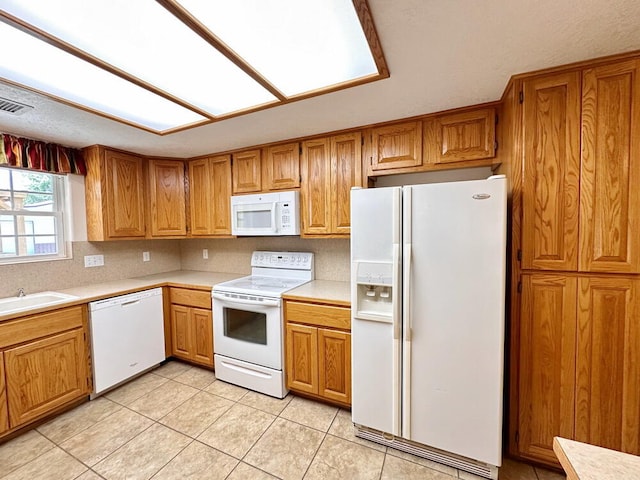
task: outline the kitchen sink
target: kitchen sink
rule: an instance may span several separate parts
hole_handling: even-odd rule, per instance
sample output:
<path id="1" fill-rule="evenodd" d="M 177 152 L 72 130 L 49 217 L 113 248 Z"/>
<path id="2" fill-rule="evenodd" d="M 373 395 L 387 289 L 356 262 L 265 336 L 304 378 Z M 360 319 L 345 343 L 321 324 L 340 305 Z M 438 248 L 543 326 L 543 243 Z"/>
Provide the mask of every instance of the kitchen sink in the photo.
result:
<path id="1" fill-rule="evenodd" d="M 29 294 L 21 297 L 11 297 L 0 299 L 0 315 L 4 315 L 21 311 L 38 308 L 65 302 L 78 298 L 76 296 L 50 291 L 46 291 L 33 294 Z"/>

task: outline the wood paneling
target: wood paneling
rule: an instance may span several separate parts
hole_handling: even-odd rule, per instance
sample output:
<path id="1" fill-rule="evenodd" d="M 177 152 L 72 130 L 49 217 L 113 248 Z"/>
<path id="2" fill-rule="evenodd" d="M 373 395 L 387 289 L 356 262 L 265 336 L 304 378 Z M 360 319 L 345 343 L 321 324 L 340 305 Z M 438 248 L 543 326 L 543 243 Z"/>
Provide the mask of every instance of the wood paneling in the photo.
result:
<path id="1" fill-rule="evenodd" d="M 351 321 L 349 308 L 327 305 L 319 305 L 307 303 L 291 301 L 285 301 L 285 316 L 287 321 L 341 329 L 350 330 Z"/>
<path id="2" fill-rule="evenodd" d="M 211 310 L 192 308 L 190 312 L 191 316 L 193 335 L 193 361 L 213 367 L 213 331 L 212 314 Z"/>
<path id="3" fill-rule="evenodd" d="M 26 316 L 18 319 L 0 323 L 0 350 L 14 345 L 31 341 L 46 336 L 58 333 L 67 330 L 83 327 L 83 319 L 85 306 L 73 306 L 39 314 Z"/>
<path id="4" fill-rule="evenodd" d="M 302 233 L 309 234 L 323 235 L 331 233 L 331 181 L 330 142 L 328 138 L 303 142 L 303 150 L 301 162 L 301 171 L 303 179 L 301 193 L 301 209 Z"/>
<path id="5" fill-rule="evenodd" d="M 262 168 L 263 190 L 273 190 L 292 189 L 300 187 L 300 146 L 298 142 L 272 146 L 267 148 L 265 157 L 262 162 Z"/>
<path id="6" fill-rule="evenodd" d="M 106 201 L 102 208 L 106 208 L 107 214 L 107 238 L 145 237 L 145 208 L 143 162 L 142 158 L 129 154 L 106 150 L 105 155 L 106 175 Z"/>
<path id="7" fill-rule="evenodd" d="M 186 235 L 186 207 L 185 203 L 186 193 L 185 189 L 184 162 L 179 160 L 154 160 L 148 160 L 148 169 L 150 232 L 151 237 L 182 236 Z"/>
<path id="8" fill-rule="evenodd" d="M 314 394 L 318 394 L 319 390 L 318 377 L 318 337 L 317 328 L 300 325 L 286 324 L 286 367 L 287 387 L 293 390 Z"/>
<path id="9" fill-rule="evenodd" d="M 0 434 L 1 434 L 9 429 L 8 404 L 6 385 L 5 378 L 4 359 L 3 352 L 0 351 Z"/>
<path id="10" fill-rule="evenodd" d="M 331 223 L 331 231 L 336 234 L 350 234 L 350 191 L 353 186 L 362 186 L 362 136 L 360 132 L 347 134 L 331 137 L 330 142 L 331 164 Z"/>
<path id="11" fill-rule="evenodd" d="M 319 395 L 329 399 L 347 404 L 351 404 L 351 335 L 348 333 L 318 328 L 319 379 Z"/>
<path id="12" fill-rule="evenodd" d="M 588 69 L 584 72 L 582 104 L 582 157 L 580 209 L 581 216 L 580 233 L 580 271 L 640 273 L 640 187 L 640 96 L 640 61 L 634 60 Z"/>
<path id="13" fill-rule="evenodd" d="M 524 181 L 522 187 L 523 216 L 522 225 L 522 268 L 531 269 L 577 271 L 578 210 L 580 151 L 579 125 L 580 119 L 580 72 L 569 72 L 548 77 L 527 79 L 523 82 L 524 94 Z"/>
<path id="14" fill-rule="evenodd" d="M 521 455 L 553 464 L 557 461 L 552 449 L 553 436 L 572 438 L 574 430 L 574 397 L 576 341 L 576 310 L 577 280 L 575 276 L 544 274 L 522 275 L 522 307 L 520 331 L 520 373 L 519 448 Z"/>
<path id="15" fill-rule="evenodd" d="M 190 308 L 181 305 L 171 304 L 171 321 L 172 355 L 189 360 L 192 356 L 193 345 L 192 344 L 192 326 L 189 313 Z"/>
<path id="16" fill-rule="evenodd" d="M 261 176 L 261 149 L 255 149 L 246 151 L 233 153 L 232 158 L 232 167 L 233 189 L 233 194 L 242 193 L 260 192 L 262 187 Z"/>
<path id="17" fill-rule="evenodd" d="M 640 316 L 640 279 L 605 277 L 589 277 L 579 279 L 578 339 L 576 407 L 576 426 L 575 439 L 584 442 L 637 455 L 640 454 L 640 324 L 638 320 Z"/>
<path id="18" fill-rule="evenodd" d="M 85 355 L 84 334 L 82 329 L 77 329 L 49 337 L 4 351 L 10 422 L 12 428 L 18 426 L 70 401 L 88 393 L 87 372 L 87 359 Z"/>
<path id="19" fill-rule="evenodd" d="M 374 171 L 397 168 L 412 167 L 422 165 L 422 125 L 420 121 L 381 126 L 383 127 L 372 128 L 371 144 L 372 150 L 371 152 L 372 156 L 369 170 Z"/>
<path id="20" fill-rule="evenodd" d="M 428 163 L 434 163 L 438 164 L 491 158 L 495 156 L 495 126 L 496 116 L 494 108 L 484 108 L 476 110 L 472 110 L 464 112 L 437 116 L 424 121 L 424 161 Z"/>

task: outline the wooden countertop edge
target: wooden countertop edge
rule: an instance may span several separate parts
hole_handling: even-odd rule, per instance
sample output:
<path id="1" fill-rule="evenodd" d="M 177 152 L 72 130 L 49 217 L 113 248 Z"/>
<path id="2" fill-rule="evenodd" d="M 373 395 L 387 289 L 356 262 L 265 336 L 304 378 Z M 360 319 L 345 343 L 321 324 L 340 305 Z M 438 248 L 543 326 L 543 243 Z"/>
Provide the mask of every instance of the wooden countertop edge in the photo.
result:
<path id="1" fill-rule="evenodd" d="M 299 301 L 316 304 L 328 305 L 332 305 L 351 308 L 351 302 L 347 301 L 315 297 L 302 296 L 293 294 L 289 294 L 285 293 L 282 298 L 285 300 Z"/>
<path id="2" fill-rule="evenodd" d="M 553 444 L 553 450 L 556 455 L 567 476 L 567 480 L 580 480 L 578 475 L 570 461 L 563 450 L 562 446 L 558 440 L 559 437 L 554 437 Z"/>

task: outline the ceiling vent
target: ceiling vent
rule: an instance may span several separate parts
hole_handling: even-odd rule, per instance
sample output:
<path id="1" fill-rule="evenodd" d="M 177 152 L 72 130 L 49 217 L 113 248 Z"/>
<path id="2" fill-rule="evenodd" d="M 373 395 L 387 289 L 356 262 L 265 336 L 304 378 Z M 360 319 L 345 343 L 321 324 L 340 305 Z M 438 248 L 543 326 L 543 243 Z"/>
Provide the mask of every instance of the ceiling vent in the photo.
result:
<path id="1" fill-rule="evenodd" d="M 11 100 L 6 98 L 0 97 L 0 111 L 3 111 L 13 115 L 21 115 L 33 109 L 35 107 Z"/>

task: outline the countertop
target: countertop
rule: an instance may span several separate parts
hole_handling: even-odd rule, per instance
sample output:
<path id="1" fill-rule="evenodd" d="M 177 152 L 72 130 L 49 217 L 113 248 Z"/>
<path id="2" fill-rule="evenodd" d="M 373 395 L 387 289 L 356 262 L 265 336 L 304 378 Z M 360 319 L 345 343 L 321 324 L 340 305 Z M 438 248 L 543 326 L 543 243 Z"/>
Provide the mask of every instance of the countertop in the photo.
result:
<path id="1" fill-rule="evenodd" d="M 640 480 L 640 457 L 596 446 L 558 437 L 554 438 L 553 448 L 559 460 L 567 475 L 567 480 Z"/>
<path id="2" fill-rule="evenodd" d="M 110 297 L 129 293 L 146 289 L 164 286 L 178 286 L 197 289 L 204 289 L 209 290 L 216 284 L 246 276 L 240 274 L 193 271 L 172 271 L 152 275 L 89 285 L 62 290 L 52 290 L 77 297 L 64 302 L 7 314 L 0 314 L 0 322 L 5 320 L 85 303 Z"/>
<path id="3" fill-rule="evenodd" d="M 350 286 L 349 282 L 323 280 L 315 280 L 288 291 L 283 294 L 283 298 L 291 300 L 309 300 L 351 307 Z"/>

